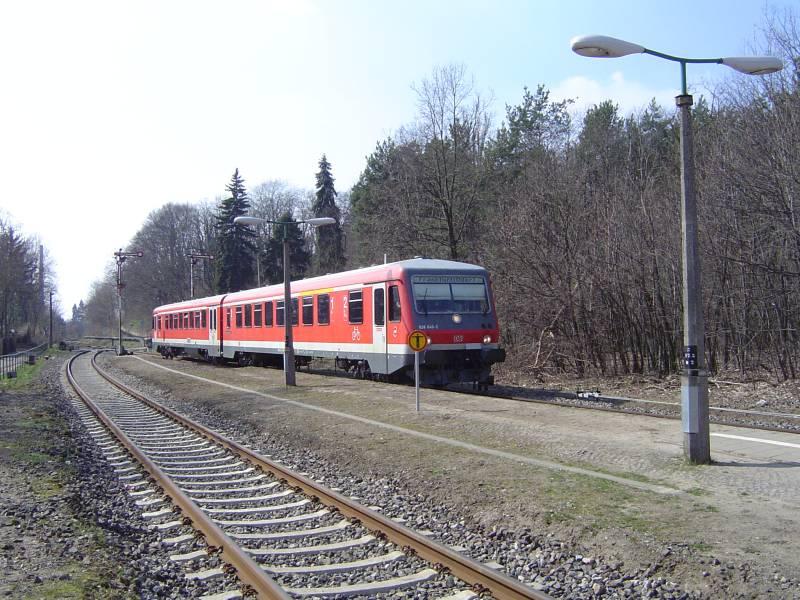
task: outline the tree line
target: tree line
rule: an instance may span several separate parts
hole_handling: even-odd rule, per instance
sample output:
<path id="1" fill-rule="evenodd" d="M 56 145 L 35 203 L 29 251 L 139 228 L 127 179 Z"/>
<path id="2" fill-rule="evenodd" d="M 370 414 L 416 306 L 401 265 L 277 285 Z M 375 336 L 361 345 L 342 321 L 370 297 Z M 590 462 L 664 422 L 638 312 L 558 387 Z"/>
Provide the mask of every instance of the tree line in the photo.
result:
<path id="1" fill-rule="evenodd" d="M 227 189 L 229 195 L 216 205 L 169 205 L 154 212 L 130 244 L 146 250 L 146 257 L 127 266 L 126 303 L 146 326 L 152 306 L 188 297 L 188 249 L 204 249 L 215 255 L 214 263 L 197 266 L 198 295 L 281 281 L 281 227 L 254 231 L 233 227 L 232 218 L 243 213 L 279 221 L 333 215 L 338 225 L 315 232 L 289 227 L 295 278 L 418 255 L 479 263 L 490 270 L 505 344 L 513 368 L 538 375 L 554 372 L 578 374 L 674 373 L 681 367 L 682 323 L 679 126 L 675 110 L 652 103 L 627 116 L 609 99 L 574 117 L 570 101 L 554 101 L 545 85 L 524 90 L 519 104 L 506 106 L 503 122 L 494 128 L 486 101 L 463 66 L 451 65 L 437 68 L 414 88 L 419 103 L 416 119 L 376 145 L 350 195 L 337 202 L 330 165 L 323 155 L 313 197 L 271 181 L 247 191 L 237 171 Z M 707 362 L 713 372 L 738 371 L 744 376 L 767 372 L 780 379 L 797 378 L 800 265 L 800 218 L 795 207 L 800 189 L 800 92 L 798 88 L 800 41 L 794 15 L 770 19 L 764 37 L 765 50 L 784 58 L 785 70 L 769 77 L 732 78 L 715 90 L 712 99 L 696 98 L 693 112 Z M 114 280 L 99 283 L 85 310 L 113 311 Z"/>
<path id="2" fill-rule="evenodd" d="M 26 235 L 12 223 L 10 218 L 0 215 L 0 354 L 11 353 L 17 349 L 17 343 L 28 345 L 46 338 L 49 333 L 49 291 L 55 292 L 51 263 L 46 250 L 35 236 Z M 63 320 L 59 317 L 57 305 L 54 310 L 54 328 L 60 333 L 63 327 Z"/>
<path id="3" fill-rule="evenodd" d="M 145 335 L 149 329 L 151 310 L 156 306 L 189 299 L 192 282 L 195 298 L 283 282 L 283 241 L 286 236 L 290 254 L 291 278 L 296 280 L 311 275 L 342 270 L 345 265 L 343 246 L 343 217 L 336 200 L 337 194 L 331 164 L 324 154 L 320 160 L 316 189 L 313 194 L 292 188 L 279 181 L 262 182 L 248 191 L 243 175 L 236 169 L 226 187 L 226 195 L 213 203 L 183 204 L 170 203 L 152 212 L 127 246 L 131 250 L 142 250 L 143 257 L 127 259 L 122 266 L 124 330 Z M 105 335 L 114 330 L 118 321 L 116 265 L 110 264 L 105 277 L 94 284 L 87 302 L 73 307 L 73 331 Z M 312 217 L 333 217 L 336 223 L 315 231 L 303 225 L 302 221 Z M 274 222 L 252 227 L 235 224 L 233 219 L 245 215 Z M 214 257 L 209 259 L 193 258 L 193 254 Z"/>

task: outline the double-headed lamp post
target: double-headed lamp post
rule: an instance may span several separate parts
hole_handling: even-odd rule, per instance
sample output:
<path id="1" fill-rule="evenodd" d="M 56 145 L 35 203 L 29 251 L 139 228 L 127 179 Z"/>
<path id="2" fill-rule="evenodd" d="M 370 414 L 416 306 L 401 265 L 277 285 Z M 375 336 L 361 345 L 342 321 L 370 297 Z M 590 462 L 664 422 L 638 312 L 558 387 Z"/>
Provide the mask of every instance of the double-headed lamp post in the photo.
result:
<path id="1" fill-rule="evenodd" d="M 118 327 L 119 340 L 118 355 L 122 355 L 126 354 L 123 346 L 122 335 L 122 291 L 124 287 L 122 276 L 122 264 L 130 257 L 142 257 L 144 253 L 140 250 L 128 252 L 124 251 L 120 248 L 120 250 L 114 253 L 115 260 L 117 264 L 117 280 L 118 302 Z"/>
<path id="2" fill-rule="evenodd" d="M 295 365 L 292 330 L 292 310 L 290 280 L 290 253 L 288 237 L 288 226 L 292 224 L 300 224 L 305 223 L 315 227 L 333 224 L 337 221 L 329 217 L 314 218 L 297 221 L 276 221 L 254 217 L 242 216 L 234 218 L 234 223 L 238 225 L 251 225 L 270 224 L 283 226 L 283 247 L 284 293 L 284 322 L 285 336 L 284 359 L 285 382 L 287 386 L 296 386 Z"/>
<path id="3" fill-rule="evenodd" d="M 681 70 L 681 95 L 676 97 L 676 104 L 681 110 L 680 135 L 681 148 L 682 248 L 683 278 L 683 331 L 682 414 L 683 441 L 684 455 L 691 464 L 707 464 L 711 462 L 708 414 L 708 374 L 706 370 L 704 352 L 704 327 L 701 297 L 700 257 L 697 246 L 697 226 L 694 176 L 692 126 L 690 108 L 694 99 L 687 92 L 686 65 L 690 63 L 711 63 L 722 64 L 746 74 L 759 75 L 774 73 L 782 69 L 782 61 L 774 57 L 734 57 L 699 59 L 684 58 L 661 53 L 630 42 L 602 35 L 578 36 L 571 40 L 571 49 L 579 55 L 595 58 L 616 58 L 634 54 L 648 54 L 679 63 Z"/>

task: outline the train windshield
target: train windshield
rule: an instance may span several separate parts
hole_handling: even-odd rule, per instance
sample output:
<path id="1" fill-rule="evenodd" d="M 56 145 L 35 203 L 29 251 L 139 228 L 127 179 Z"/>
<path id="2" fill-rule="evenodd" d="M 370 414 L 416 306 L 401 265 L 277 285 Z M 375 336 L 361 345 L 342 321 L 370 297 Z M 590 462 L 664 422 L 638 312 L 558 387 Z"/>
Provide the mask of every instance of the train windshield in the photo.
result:
<path id="1" fill-rule="evenodd" d="M 416 311 L 421 314 L 488 313 L 490 308 L 485 279 L 479 276 L 441 275 L 416 275 L 411 277 Z"/>

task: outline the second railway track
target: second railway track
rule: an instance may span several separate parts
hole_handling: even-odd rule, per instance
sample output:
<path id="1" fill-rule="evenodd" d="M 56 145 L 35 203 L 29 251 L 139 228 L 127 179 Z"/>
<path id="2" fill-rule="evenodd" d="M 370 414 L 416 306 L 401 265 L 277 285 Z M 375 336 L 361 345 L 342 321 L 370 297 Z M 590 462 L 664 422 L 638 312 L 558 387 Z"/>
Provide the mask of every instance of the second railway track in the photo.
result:
<path id="1" fill-rule="evenodd" d="M 67 368 L 70 381 L 92 412 L 125 448 L 117 451 L 109 439 L 102 441 L 120 478 L 125 479 L 145 517 L 165 533 L 163 543 L 174 547 L 173 560 L 187 564 L 187 576 L 210 580 L 209 597 L 232 598 L 253 595 L 264 598 L 311 597 L 380 597 L 471 598 L 479 594 L 499 598 L 543 598 L 547 596 L 387 518 L 204 427 L 148 399 L 100 370 L 93 358 L 86 354 L 74 357 Z M 97 424 L 92 426 L 94 437 L 105 435 Z"/>

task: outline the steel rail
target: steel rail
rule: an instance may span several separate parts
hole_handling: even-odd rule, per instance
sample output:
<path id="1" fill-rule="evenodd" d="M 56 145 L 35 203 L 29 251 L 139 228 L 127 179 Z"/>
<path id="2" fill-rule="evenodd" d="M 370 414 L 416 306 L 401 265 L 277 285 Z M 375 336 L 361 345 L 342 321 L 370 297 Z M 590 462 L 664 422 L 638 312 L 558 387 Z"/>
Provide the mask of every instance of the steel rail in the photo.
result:
<path id="1" fill-rule="evenodd" d="M 156 410 L 236 453 L 249 462 L 269 472 L 275 477 L 283 480 L 324 504 L 335 508 L 342 514 L 358 521 L 368 529 L 378 532 L 402 548 L 410 548 L 421 557 L 437 566 L 446 568 L 450 573 L 471 585 L 478 591 L 487 590 L 498 600 L 551 600 L 550 596 L 524 585 L 508 576 L 454 551 L 446 546 L 433 541 L 411 529 L 393 521 L 377 512 L 361 506 L 344 496 L 320 485 L 310 479 L 295 473 L 243 446 L 174 411 L 155 402 L 133 389 L 100 368 L 95 360 L 98 353 L 93 357 L 92 362 L 99 374 L 112 384 Z"/>
<path id="2" fill-rule="evenodd" d="M 276 582 L 269 577 L 263 569 L 230 538 L 152 461 L 128 437 L 105 413 L 100 407 L 96 405 L 76 381 L 72 371 L 73 361 L 86 352 L 82 352 L 72 357 L 66 365 L 66 373 L 68 380 L 75 391 L 95 415 L 117 438 L 137 460 L 163 490 L 168 497 L 191 521 L 192 526 L 203 534 L 209 547 L 220 549 L 223 560 L 235 569 L 240 580 L 258 594 L 259 598 L 270 600 L 287 600 L 291 598 Z M 92 363 L 101 375 L 104 375 L 95 364 L 95 354 L 92 358 Z M 131 391 L 123 389 L 127 394 Z"/>

